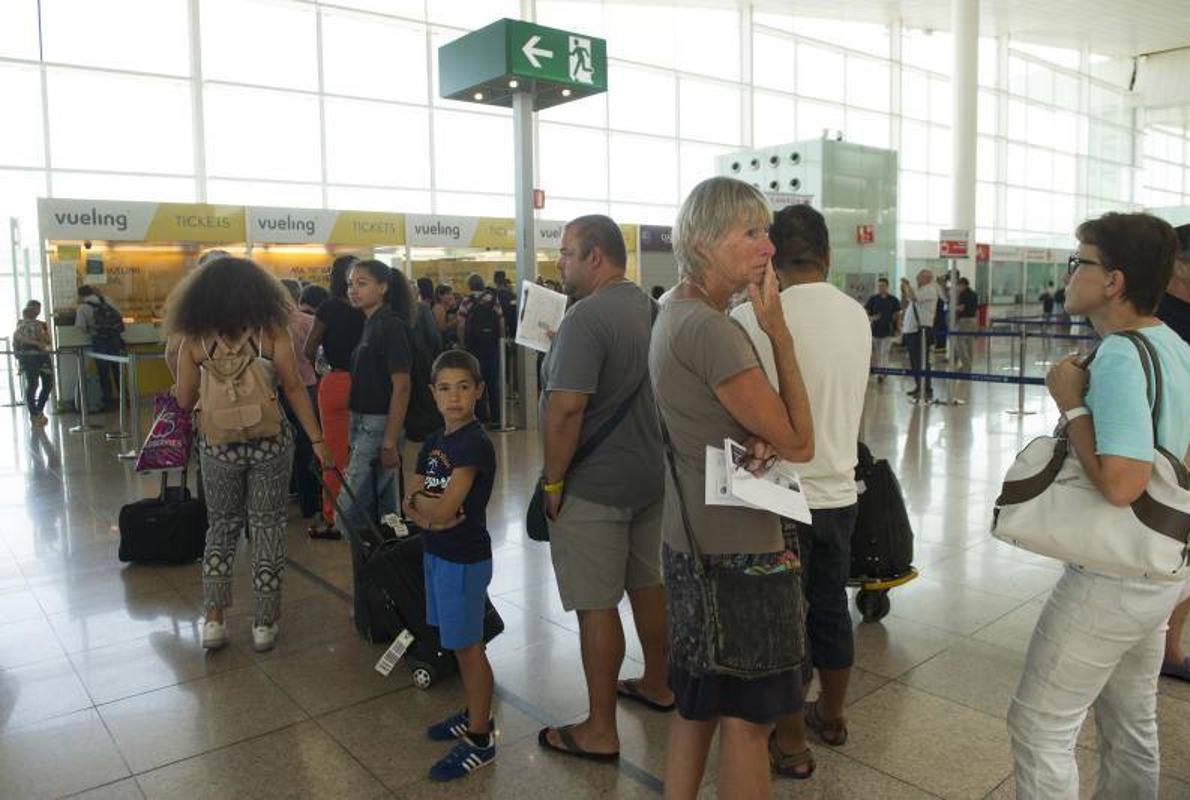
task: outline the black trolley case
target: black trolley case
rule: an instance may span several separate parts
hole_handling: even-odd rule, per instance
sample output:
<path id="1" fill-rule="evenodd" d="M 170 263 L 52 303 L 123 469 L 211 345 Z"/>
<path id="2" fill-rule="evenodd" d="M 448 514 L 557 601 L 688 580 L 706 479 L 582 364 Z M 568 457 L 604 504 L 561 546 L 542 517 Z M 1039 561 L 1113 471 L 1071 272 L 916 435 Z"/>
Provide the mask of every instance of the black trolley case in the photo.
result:
<path id="1" fill-rule="evenodd" d="M 365 522 L 363 530 L 345 532 L 357 540 L 362 556 L 361 565 L 354 574 L 354 591 L 363 594 L 370 619 L 363 625 L 356 623 L 362 634 L 374 642 L 392 640 L 404 629 L 414 637 L 405 655 L 415 686 L 427 690 L 436 681 L 457 671 L 457 663 L 452 652 L 441 648 L 437 628 L 426 623 L 426 595 L 424 575 L 422 534 L 413 532 L 406 536 L 397 536 L 389 526 L 382 526 L 361 505 L 339 469 L 334 467 L 340 481 L 340 495 L 334 502 L 341 518 L 347 518 L 340 503 L 343 492 Z M 504 622 L 488 598 L 484 622 L 484 641 L 489 642 L 504 630 Z"/>

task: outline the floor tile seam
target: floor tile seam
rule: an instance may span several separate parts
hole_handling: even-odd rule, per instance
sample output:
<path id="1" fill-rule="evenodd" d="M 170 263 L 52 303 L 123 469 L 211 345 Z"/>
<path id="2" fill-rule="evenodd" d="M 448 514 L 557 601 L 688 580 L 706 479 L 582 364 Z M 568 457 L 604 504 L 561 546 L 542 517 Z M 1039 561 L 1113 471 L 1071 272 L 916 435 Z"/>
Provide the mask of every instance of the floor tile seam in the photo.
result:
<path id="1" fill-rule="evenodd" d="M 129 775 L 99 784 L 81 789 L 69 795 L 63 796 L 60 800 L 70 800 L 83 794 L 100 790 L 127 781 L 132 780 L 137 791 L 142 798 L 146 798 L 143 790 L 135 779 L 135 775 L 130 773 Z"/>
<path id="2" fill-rule="evenodd" d="M 899 783 L 912 787 L 937 800 L 947 800 L 942 796 L 938 795 L 932 791 L 900 776 L 888 772 L 882 768 L 866 762 L 851 753 L 845 752 L 839 748 L 823 744 L 815 740 L 814 742 L 833 755 L 840 757 L 855 764 L 874 771 Z"/>
<path id="3" fill-rule="evenodd" d="M 931 577 L 931 581 L 948 585 L 966 587 L 982 593 L 990 594 L 1002 599 L 1012 600 L 1022 605 L 1026 604 L 1034 600 L 1039 596 L 1052 590 L 1052 587 L 1040 591 L 1027 597 L 1016 596 L 974 585 L 969 582 L 953 578 Z M 1060 575 L 1055 572 L 1055 584 Z"/>
<path id="4" fill-rule="evenodd" d="M 124 702 L 169 689 L 175 689 L 204 680 L 230 675 L 254 668 L 259 668 L 259 664 L 254 662 L 243 666 L 237 667 L 208 675 L 202 675 L 150 689 L 135 692 L 128 695 L 94 704 L 94 710 L 99 711 L 115 704 Z"/>
<path id="5" fill-rule="evenodd" d="M 930 688 L 909 684 L 902 680 L 905 674 L 891 681 L 896 683 L 903 688 L 907 688 L 962 707 L 1003 723 L 1007 727 L 1007 721 L 1006 717 L 1002 718 L 989 714 L 986 710 L 959 699 L 941 694 Z M 1005 712 L 1007 715 L 1007 706 Z"/>
<path id="6" fill-rule="evenodd" d="M 1037 598 L 1035 598 L 1025 601 L 1020 605 L 1015 608 L 996 617 L 969 634 L 963 634 L 968 638 L 973 638 L 978 634 L 984 631 L 988 628 L 1000 622 L 1012 614 L 1016 613 L 1029 604 L 1035 602 Z"/>
<path id="7" fill-rule="evenodd" d="M 367 766 L 355 753 L 335 736 L 333 732 L 322 724 L 322 719 L 330 714 L 337 713 L 345 709 L 338 709 L 316 717 L 311 720 L 321 732 L 338 748 L 345 753 L 352 762 L 367 775 L 373 779 L 383 790 L 377 797 L 381 797 L 388 793 L 396 793 L 396 789 L 391 787 Z M 353 705 L 357 705 L 377 698 L 369 698 Z M 350 708 L 350 705 L 343 708 Z"/>
<path id="8" fill-rule="evenodd" d="M 52 617 L 60 617 L 79 609 L 69 607 L 53 612 L 47 612 L 36 592 L 31 590 L 38 602 L 47 621 Z M 167 589 L 160 589 L 154 590 L 143 595 L 140 597 L 153 597 L 159 595 L 163 595 L 171 592 L 178 595 L 181 600 L 186 601 L 185 597 L 180 595 L 179 590 L 175 587 L 171 586 Z M 99 608 L 96 613 L 104 613 L 108 611 L 116 611 L 127 608 L 127 597 L 124 603 L 115 604 L 109 608 Z M 81 600 L 75 604 L 81 607 L 86 602 Z"/>
<path id="9" fill-rule="evenodd" d="M 231 741 L 150 767 L 139 771 L 131 771 L 130 776 L 137 780 L 138 788 L 147 796 L 138 779 L 152 773 L 184 762 L 196 759 L 273 735 L 312 721 L 311 719 L 307 718 L 284 724 L 275 728 Z"/>

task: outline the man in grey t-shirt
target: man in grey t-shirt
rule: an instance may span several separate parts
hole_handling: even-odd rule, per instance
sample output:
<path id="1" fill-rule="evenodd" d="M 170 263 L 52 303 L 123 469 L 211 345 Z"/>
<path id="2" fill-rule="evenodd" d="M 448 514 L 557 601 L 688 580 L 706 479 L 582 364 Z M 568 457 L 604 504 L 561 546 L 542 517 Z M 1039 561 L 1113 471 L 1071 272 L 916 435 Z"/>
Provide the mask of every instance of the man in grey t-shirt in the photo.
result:
<path id="1" fill-rule="evenodd" d="M 658 710 L 672 709 L 673 696 L 668 687 L 664 592 L 659 568 L 664 457 L 647 365 L 654 301 L 625 277 L 626 250 L 620 228 L 607 216 L 593 215 L 572 220 L 564 229 L 559 264 L 565 290 L 577 300 L 565 316 L 545 360 L 541 412 L 544 447 L 543 475 L 553 564 L 564 609 L 577 611 L 589 699 L 589 718 L 576 725 L 541 731 L 538 741 L 547 748 L 568 753 L 610 755 L 620 751 L 615 719 L 617 693 Z M 617 606 L 627 590 L 646 665 L 641 678 L 617 681 L 626 646 Z M 571 464 L 577 449 L 625 408 L 627 413 L 579 464 Z"/>

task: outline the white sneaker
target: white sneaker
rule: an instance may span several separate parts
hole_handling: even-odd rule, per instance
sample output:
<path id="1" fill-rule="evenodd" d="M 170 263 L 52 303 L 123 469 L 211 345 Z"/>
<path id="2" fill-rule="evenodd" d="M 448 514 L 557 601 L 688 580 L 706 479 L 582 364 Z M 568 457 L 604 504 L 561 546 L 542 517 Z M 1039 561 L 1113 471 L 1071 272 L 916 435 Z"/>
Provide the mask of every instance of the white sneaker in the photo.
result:
<path id="1" fill-rule="evenodd" d="M 203 626 L 202 641 L 202 646 L 206 649 L 217 649 L 226 645 L 229 640 L 225 623 L 212 621 L 206 621 Z"/>
<path id="2" fill-rule="evenodd" d="M 266 626 L 254 626 L 252 630 L 254 646 L 255 652 L 265 652 L 274 648 L 279 631 L 279 625 L 274 623 Z"/>

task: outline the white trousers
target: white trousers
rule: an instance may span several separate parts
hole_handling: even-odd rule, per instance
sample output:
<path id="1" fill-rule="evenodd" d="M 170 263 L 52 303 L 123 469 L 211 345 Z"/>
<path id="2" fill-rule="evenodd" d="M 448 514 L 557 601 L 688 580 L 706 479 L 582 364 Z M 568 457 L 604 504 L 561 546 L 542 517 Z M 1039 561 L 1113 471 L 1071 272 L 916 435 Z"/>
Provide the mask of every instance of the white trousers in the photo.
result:
<path id="1" fill-rule="evenodd" d="M 1183 584 L 1108 577 L 1068 565 L 1045 605 L 1029 645 L 1024 672 L 1008 713 L 1008 728 L 1013 747 L 1017 795 L 1020 800 L 1076 800 L 1080 783 L 1075 758 L 1076 738 L 1090 708 L 1094 707 L 1099 741 L 1100 767 L 1093 797 L 1099 800 L 1154 800 L 1158 797 L 1159 761 L 1156 693 L 1168 618 L 1183 589 Z"/>

